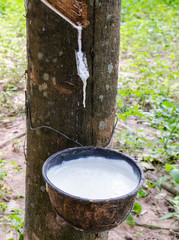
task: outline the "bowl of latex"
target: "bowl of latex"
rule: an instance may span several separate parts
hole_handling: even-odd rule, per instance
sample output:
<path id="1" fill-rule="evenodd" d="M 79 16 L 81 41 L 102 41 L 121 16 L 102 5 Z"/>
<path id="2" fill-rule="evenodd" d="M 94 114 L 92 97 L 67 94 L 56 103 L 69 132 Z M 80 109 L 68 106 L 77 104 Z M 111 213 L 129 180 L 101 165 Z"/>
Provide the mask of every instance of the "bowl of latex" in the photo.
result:
<path id="1" fill-rule="evenodd" d="M 142 186 L 144 179 L 143 173 L 141 167 L 131 158 L 119 152 L 105 148 L 95 147 L 78 147 L 64 150 L 56 153 L 49 157 L 44 163 L 42 171 L 43 177 L 46 183 L 46 187 L 52 204 L 57 214 L 70 224 L 75 228 L 83 231 L 92 232 L 98 232 L 108 230 L 117 226 L 124 221 L 131 211 L 133 207 L 137 193 Z"/>

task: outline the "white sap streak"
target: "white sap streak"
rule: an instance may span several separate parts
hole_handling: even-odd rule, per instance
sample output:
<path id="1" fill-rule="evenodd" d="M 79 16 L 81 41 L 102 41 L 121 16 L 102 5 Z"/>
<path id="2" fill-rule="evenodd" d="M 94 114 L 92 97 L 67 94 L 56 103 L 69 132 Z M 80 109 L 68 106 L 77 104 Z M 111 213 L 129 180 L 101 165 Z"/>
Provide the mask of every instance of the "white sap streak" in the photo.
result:
<path id="1" fill-rule="evenodd" d="M 83 52 L 82 51 L 82 25 L 81 28 L 78 29 L 78 51 L 75 51 L 76 60 L 77 68 L 78 75 L 79 75 L 83 83 L 83 105 L 85 108 L 86 104 L 86 90 L 87 80 L 89 77 L 89 72 L 87 62 L 86 54 Z"/>
<path id="2" fill-rule="evenodd" d="M 69 161 L 65 161 L 60 165 L 54 167 L 50 169 L 47 173 L 49 180 L 58 188 L 74 196 L 90 199 L 108 199 L 117 197 L 122 196 L 131 192 L 138 184 L 139 180 L 137 176 L 134 172 L 132 167 L 126 161 L 122 160 L 107 159 L 105 158 L 92 156 L 85 158 L 81 158 L 74 160 Z"/>
<path id="3" fill-rule="evenodd" d="M 87 81 L 83 81 L 83 103 L 84 109 L 86 106 L 86 91 Z"/>
<path id="4" fill-rule="evenodd" d="M 82 27 L 78 29 L 78 51 L 81 52 L 82 52 Z"/>

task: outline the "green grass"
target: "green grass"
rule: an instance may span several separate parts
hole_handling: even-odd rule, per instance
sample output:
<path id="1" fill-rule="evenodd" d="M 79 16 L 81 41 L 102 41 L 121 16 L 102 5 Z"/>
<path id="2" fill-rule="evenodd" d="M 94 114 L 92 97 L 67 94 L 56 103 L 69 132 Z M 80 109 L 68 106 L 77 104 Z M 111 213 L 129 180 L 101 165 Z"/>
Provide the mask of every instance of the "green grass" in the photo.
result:
<path id="1" fill-rule="evenodd" d="M 24 0 L 1 0 L 0 3 L 0 69 L 0 120 L 6 117 L 11 116 L 16 116 L 22 113 L 21 108 L 23 103 L 15 104 L 13 100 L 14 96 L 20 92 L 24 85 L 24 74 L 26 66 L 26 59 L 25 48 L 26 44 L 25 39 L 25 29 L 24 4 Z M 7 187 L 4 180 L 5 180 L 8 171 L 3 168 L 6 163 L 4 160 L 0 159 L 0 211 L 2 212 L 3 218 L 4 230 L 7 222 L 9 222 L 11 229 L 10 231 L 15 230 L 19 236 L 19 240 L 23 238 L 23 217 L 19 217 L 22 215 L 22 211 L 15 208 L 13 212 L 8 218 L 4 215 L 7 208 L 6 204 L 2 202 L 2 197 L 8 193 L 10 193 L 9 186 Z M 15 166 L 15 167 L 18 171 L 20 169 Z"/>
<path id="2" fill-rule="evenodd" d="M 179 2 L 176 0 L 130 0 L 123 1 L 122 8 L 121 37 L 120 64 L 120 73 L 117 104 L 118 108 L 118 115 L 120 119 L 120 130 L 117 135 L 118 149 L 123 152 L 136 157 L 142 161 L 146 161 L 157 167 L 157 171 L 162 173 L 163 177 L 159 178 L 155 186 L 161 188 L 162 181 L 167 181 L 173 186 L 178 186 L 179 182 L 179 171 L 178 167 L 179 153 L 179 38 L 179 30 L 178 26 L 179 18 Z M 170 218 L 179 219 L 179 207 L 176 203 L 176 198 L 172 199 L 176 212 L 166 214 L 160 219 Z M 134 217 L 130 215 L 126 222 L 133 227 L 135 223 Z M 132 211 L 141 210 L 141 204 L 136 204 L 137 208 Z"/>
<path id="3" fill-rule="evenodd" d="M 135 85 L 138 94 L 142 98 L 147 98 L 147 96 L 151 95 L 168 97 L 176 95 L 176 87 L 179 87 L 177 80 L 179 73 L 178 67 L 179 57 L 177 54 L 179 50 L 177 43 L 178 41 L 179 32 L 178 23 L 179 5 L 174 4 L 175 2 L 171 5 L 166 4 L 165 1 L 156 1 L 152 0 L 148 1 L 129 1 L 123 2 L 121 34 L 121 57 L 127 59 L 127 67 L 123 70 L 132 73 L 139 78 L 132 79 L 128 78 L 132 85 Z"/>
<path id="4" fill-rule="evenodd" d="M 24 74 L 26 66 L 26 62 L 25 45 L 26 47 L 25 38 L 25 28 L 24 5 L 24 0 L 1 0 L 0 7 L 0 43 L 1 41 L 0 48 L 0 83 L 3 91 L 0 92 L 0 107 L 2 107 L 2 112 L 0 112 L 0 118 L 6 116 L 6 110 L 10 110 L 13 108 L 13 104 L 11 101 L 11 97 L 13 96 L 14 92 L 18 91 L 21 84 L 24 80 Z"/>
<path id="5" fill-rule="evenodd" d="M 179 127 L 179 103 L 178 99 L 179 91 L 179 56 L 176 54 L 179 53 L 178 41 L 179 31 L 178 25 L 179 17 L 179 6 L 178 1 L 167 1 L 155 0 L 146 1 L 142 0 L 138 1 L 133 1 L 129 0 L 124 2 L 122 8 L 121 37 L 121 51 L 120 56 L 121 60 L 118 96 L 118 101 L 119 117 L 126 125 L 128 120 L 135 119 L 136 125 L 141 121 L 154 132 L 158 131 L 158 136 L 151 140 L 147 135 L 144 130 L 137 126 L 135 129 L 129 130 L 124 129 L 119 135 L 120 143 L 120 147 L 129 153 L 132 153 L 136 155 L 143 154 L 144 150 L 148 152 L 148 159 L 152 160 L 157 158 L 158 160 L 165 161 L 179 158 L 179 145 L 178 141 Z"/>

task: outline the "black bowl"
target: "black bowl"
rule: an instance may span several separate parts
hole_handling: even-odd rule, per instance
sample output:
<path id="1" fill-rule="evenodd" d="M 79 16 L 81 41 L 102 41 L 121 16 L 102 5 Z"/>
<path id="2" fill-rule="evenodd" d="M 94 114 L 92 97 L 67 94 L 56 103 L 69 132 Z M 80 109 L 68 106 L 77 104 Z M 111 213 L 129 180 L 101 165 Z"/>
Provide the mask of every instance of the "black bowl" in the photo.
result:
<path id="1" fill-rule="evenodd" d="M 48 194 L 49 194 L 51 202 L 56 211 L 63 219 L 74 227 L 81 230 L 89 232 L 95 232 L 104 231 L 115 227 L 126 219 L 126 218 L 130 213 L 133 207 L 135 201 L 136 195 L 142 186 L 144 179 L 143 173 L 141 167 L 131 158 L 119 152 L 112 150 L 104 148 L 96 147 L 81 147 L 79 148 L 73 148 L 64 150 L 56 153 L 49 157 L 44 163 L 42 171 L 45 182 L 46 180 Z M 116 160 L 123 160 L 127 162 L 133 169 L 138 178 L 138 184 L 135 189 L 128 194 L 116 198 L 104 199 L 97 199 L 93 200 L 74 196 L 63 191 L 58 188 L 51 182 L 47 176 L 48 171 L 53 167 L 59 165 L 64 161 L 68 161 L 77 159 L 81 157 L 88 157 L 91 156 L 102 157 Z"/>

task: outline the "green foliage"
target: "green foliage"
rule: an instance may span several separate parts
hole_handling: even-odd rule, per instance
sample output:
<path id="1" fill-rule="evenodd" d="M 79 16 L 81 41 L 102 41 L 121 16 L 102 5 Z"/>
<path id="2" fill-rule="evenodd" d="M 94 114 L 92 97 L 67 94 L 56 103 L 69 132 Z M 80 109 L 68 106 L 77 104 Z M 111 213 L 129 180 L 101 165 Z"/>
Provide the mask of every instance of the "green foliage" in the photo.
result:
<path id="1" fill-rule="evenodd" d="M 142 210 L 142 205 L 136 202 L 135 202 L 133 207 L 132 212 L 136 214 L 141 214 Z M 128 225 L 133 226 L 135 225 L 135 220 L 133 216 L 132 215 L 131 213 L 127 218 L 126 221 Z M 146 196 L 146 192 L 142 189 L 140 190 L 139 190 L 137 194 L 137 198 L 145 197 Z"/>
<path id="2" fill-rule="evenodd" d="M 7 175 L 7 171 L 6 170 L 2 170 L 1 172 L 0 170 L 0 181 L 2 181 L 5 175 L 6 176 Z"/>
<path id="3" fill-rule="evenodd" d="M 179 170 L 177 165 L 166 164 L 165 167 L 166 172 L 170 174 L 170 175 L 174 181 L 175 184 L 179 184 Z"/>
<path id="4" fill-rule="evenodd" d="M 2 217 L 3 215 L 2 222 L 3 220 L 4 230 L 5 228 L 6 220 L 5 216 L 5 212 L 8 206 L 4 203 L 2 202 L 0 202 L 0 209 L 2 212 Z"/>
<path id="5" fill-rule="evenodd" d="M 4 117 L 5 112 L 6 108 L 8 111 L 14 109 L 13 104 L 11 100 L 12 95 L 19 89 L 20 85 L 23 81 L 26 63 L 25 48 L 26 44 L 25 39 L 25 28 L 24 5 L 24 0 L 1 0 L 0 7 L 0 51 L 0 74 L 1 84 L 3 84 L 3 91 L 0 92 L 0 108 L 2 109 L 0 112 L 0 119 Z"/>
<path id="6" fill-rule="evenodd" d="M 156 187 L 159 187 L 160 191 L 161 189 L 161 185 L 165 180 L 166 182 L 167 176 L 161 176 L 163 177 L 159 178 L 156 184 Z"/>
<path id="7" fill-rule="evenodd" d="M 156 1 L 152 0 L 148 1 L 140 0 L 141 1 L 133 0 L 123 2 L 122 10 L 122 31 L 123 35 L 122 46 L 121 48 L 123 52 L 137 57 L 137 61 L 133 63 L 134 68 L 140 60 L 140 65 L 146 66 L 147 62 L 141 58 L 143 54 L 147 57 L 149 57 L 151 53 L 157 57 L 160 52 L 166 49 L 170 49 L 175 47 L 172 40 L 177 38 L 177 17 L 178 9 L 176 6 L 178 0 L 172 1 L 176 3 L 168 5 L 165 1 L 157 0 Z M 169 56 L 172 58 L 176 56 L 176 52 L 172 52 Z M 138 54 L 143 51 L 142 55 L 140 55 Z"/>
<path id="8" fill-rule="evenodd" d="M 175 181 L 176 184 L 179 184 L 179 169 L 172 169 L 170 173 L 171 173 L 171 175 Z"/>
<path id="9" fill-rule="evenodd" d="M 4 203 L 1 202 L 0 204 L 0 208 L 3 213 L 3 222 L 5 227 L 6 222 L 9 221 L 10 223 L 11 230 L 9 232 L 13 231 L 14 229 L 19 235 L 19 239 L 17 240 L 23 240 L 24 223 L 24 215 L 23 211 L 18 209 L 14 209 L 11 215 L 7 218 L 5 215 L 6 210 L 8 206 Z M 10 239 L 8 240 L 15 240 L 12 238 Z"/>
<path id="10" fill-rule="evenodd" d="M 3 168 L 5 164 L 5 160 L 1 160 L 0 158 L 0 181 L 3 181 L 5 175 L 6 176 L 7 175 L 7 171 L 3 169 Z M 0 184 L 0 189 L 1 187 L 1 182 Z"/>
<path id="11" fill-rule="evenodd" d="M 140 204 L 136 202 L 134 204 L 133 211 L 138 214 L 140 214 L 142 212 L 142 208 L 141 204 Z"/>
<path id="12" fill-rule="evenodd" d="M 174 166 L 169 164 L 166 164 L 165 167 L 166 171 L 168 172 L 173 169 L 174 169 Z"/>
<path id="13" fill-rule="evenodd" d="M 120 147 L 129 154 L 138 155 L 144 152 L 149 154 L 144 158 L 151 162 L 159 162 L 176 161 L 179 157 L 179 105 L 177 93 L 177 88 L 179 91 L 179 85 L 178 80 L 179 76 L 178 65 L 178 56 L 175 52 L 179 51 L 177 43 L 179 32 L 177 28 L 179 10 L 177 1 L 158 1 L 151 0 L 147 2 L 143 0 L 139 1 L 134 1 L 131 0 L 123 2 L 122 10 L 121 41 L 121 68 L 119 81 L 118 98 L 117 105 L 118 103 L 119 117 L 125 126 L 131 121 L 136 122 L 136 129 L 122 129 L 119 134 L 119 139 Z M 152 131 L 159 134 L 152 140 L 145 134 L 145 130 L 139 129 L 138 123 L 141 123 Z"/>
<path id="14" fill-rule="evenodd" d="M 24 75 L 26 64 L 26 59 L 25 48 L 26 44 L 25 37 L 25 21 L 24 0 L 1 0 L 0 5 L 0 70 L 0 83 L 2 88 L 0 92 L 0 119 L 7 116 L 7 114 L 13 116 L 19 113 L 15 112 L 15 107 L 12 99 L 16 92 L 21 89 L 24 84 Z M 6 223 L 10 221 L 11 231 L 16 231 L 19 236 L 19 240 L 23 240 L 23 212 L 18 209 L 14 209 L 11 215 L 8 218 L 5 214 L 6 210 L 8 206 L 4 202 L 0 202 L 0 208 L 3 214 L 3 220 L 4 228 L 5 230 Z M 4 160 L 0 160 L 0 191 L 2 196 L 8 193 L 9 189 L 5 184 L 7 172 L 4 167 L 6 163 Z M 11 162 L 18 171 L 20 169 L 16 166 L 16 162 Z M 17 142 L 13 143 L 17 145 Z"/>
<path id="15" fill-rule="evenodd" d="M 179 196 L 174 197 L 176 198 L 171 199 L 171 201 L 176 209 L 176 211 L 171 212 L 167 213 L 160 218 L 160 220 L 163 220 L 169 218 L 173 218 L 178 220 L 179 218 Z"/>
<path id="16" fill-rule="evenodd" d="M 176 196 L 175 198 L 171 200 L 173 202 L 174 206 L 176 206 L 179 210 L 179 196 Z"/>
<path id="17" fill-rule="evenodd" d="M 166 171 L 164 175 L 159 179 L 156 185 L 160 188 L 162 183 L 167 180 L 174 186 L 179 183 L 179 172 L 177 164 L 179 157 L 179 103 L 178 98 L 179 84 L 178 57 L 179 47 L 177 43 L 179 34 L 178 24 L 179 4 L 178 0 L 152 0 L 148 1 L 142 0 L 130 0 L 123 2 L 122 7 L 121 40 L 121 51 L 120 72 L 117 103 L 120 122 L 120 130 L 118 133 L 118 142 L 120 151 L 136 157 L 157 166 L 163 167 Z M 134 219 L 131 215 L 127 221 L 132 227 L 134 224 Z M 140 211 L 140 207 L 136 202 L 133 211 Z M 163 219 L 168 217 L 177 216 L 177 213 L 169 213 Z M 138 198 L 145 195 L 142 189 L 137 195 Z M 148 181 L 148 188 L 155 187 L 154 184 Z"/>
<path id="18" fill-rule="evenodd" d="M 170 158 L 178 159 L 178 149 L 179 145 L 177 144 L 179 132 L 179 104 L 177 98 L 177 93 L 176 89 L 179 88 L 178 78 L 179 72 L 177 69 L 178 63 L 178 57 L 176 53 L 178 49 L 177 42 L 179 31 L 177 28 L 179 10 L 177 1 L 153 1 L 147 2 L 143 0 L 139 1 L 134 1 L 130 0 L 123 2 L 122 10 L 121 43 L 121 74 L 119 79 L 118 102 L 119 113 L 118 115 L 121 120 L 126 121 L 134 118 L 138 121 L 143 121 L 147 127 L 160 130 L 160 139 L 151 142 L 145 135 L 138 131 L 132 131 L 129 137 L 129 131 L 123 130 L 120 134 L 121 144 L 125 151 L 136 152 L 136 154 L 142 153 L 142 145 L 146 145 L 150 146 L 151 151 L 149 155 L 152 162 L 154 158 L 168 161 Z"/>
<path id="19" fill-rule="evenodd" d="M 139 190 L 137 194 L 137 198 L 144 197 L 147 195 L 145 191 L 142 189 L 140 190 Z"/>
<path id="20" fill-rule="evenodd" d="M 14 209 L 12 215 L 11 215 L 7 218 L 10 220 L 11 224 L 10 226 L 12 230 L 9 231 L 11 231 L 15 229 L 17 233 L 18 232 L 19 234 L 19 240 L 23 240 L 24 223 L 23 217 L 24 218 L 23 214 L 24 214 L 22 210 L 16 209 Z M 13 240 L 15 239 L 10 239 Z"/>
<path id="21" fill-rule="evenodd" d="M 129 215 L 126 220 L 126 223 L 127 221 L 128 225 L 133 226 L 135 225 L 135 220 L 133 216 L 131 215 Z"/>
<path id="22" fill-rule="evenodd" d="M 6 204 L 1 202 L 0 205 L 1 209 L 4 214 L 5 210 L 6 212 L 7 206 Z"/>
<path id="23" fill-rule="evenodd" d="M 19 237 L 19 240 L 23 240 L 23 230 L 24 222 L 23 217 L 24 219 L 23 212 L 24 211 L 17 209 L 13 209 L 12 214 L 7 218 L 5 214 L 5 213 L 7 209 L 8 205 L 3 202 L 0 202 L 0 210 L 1 210 L 3 214 L 3 218 L 4 232 L 5 230 L 7 221 L 8 222 L 10 222 L 11 231 L 15 231 L 14 230 L 18 233 Z M 0 160 L 0 188 L 1 196 L 5 195 L 7 192 L 6 187 L 4 183 L 4 178 L 7 174 L 7 171 L 3 169 L 6 163 L 6 161 L 4 160 Z M 15 167 L 18 171 L 19 170 L 16 166 L 17 164 L 17 162 L 13 161 L 11 161 L 11 165 Z M 11 240 L 15 240 L 13 239 L 11 238 Z"/>

